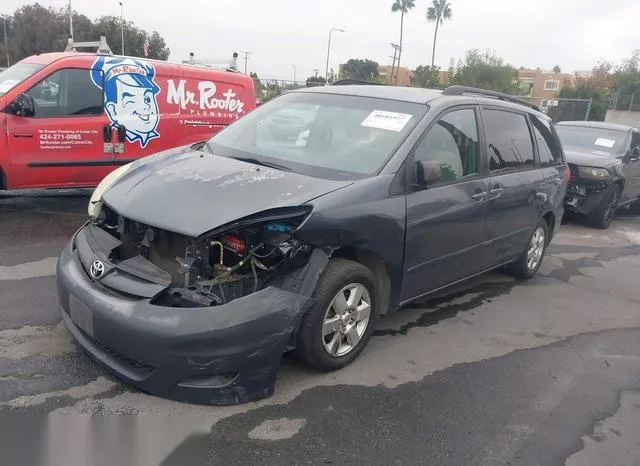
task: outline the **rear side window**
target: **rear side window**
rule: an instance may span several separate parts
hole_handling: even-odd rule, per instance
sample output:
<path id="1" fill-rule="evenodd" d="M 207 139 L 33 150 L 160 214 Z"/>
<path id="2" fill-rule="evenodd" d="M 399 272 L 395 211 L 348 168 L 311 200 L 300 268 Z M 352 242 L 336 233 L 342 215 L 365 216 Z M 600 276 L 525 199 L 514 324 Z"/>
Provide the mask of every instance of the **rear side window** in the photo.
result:
<path id="1" fill-rule="evenodd" d="M 541 166 L 551 166 L 562 162 L 562 152 L 559 140 L 556 136 L 555 132 L 552 130 L 551 125 L 548 121 L 545 121 L 534 115 L 529 115 L 533 126 L 534 135 L 537 143 L 540 161 Z"/>
<path id="2" fill-rule="evenodd" d="M 501 110 L 490 110 L 484 109 L 483 118 L 486 136 L 487 152 L 489 160 L 489 167 L 491 171 L 518 170 L 534 168 L 534 156 L 533 143 L 525 115 Z"/>
<path id="3" fill-rule="evenodd" d="M 103 91 L 93 83 L 88 69 L 61 69 L 48 76 L 26 92 L 35 100 L 35 117 L 58 117 L 99 115 L 103 113 Z"/>
<path id="4" fill-rule="evenodd" d="M 640 148 L 640 132 L 638 131 L 633 131 L 632 135 L 631 144 L 631 149 L 634 150 Z"/>

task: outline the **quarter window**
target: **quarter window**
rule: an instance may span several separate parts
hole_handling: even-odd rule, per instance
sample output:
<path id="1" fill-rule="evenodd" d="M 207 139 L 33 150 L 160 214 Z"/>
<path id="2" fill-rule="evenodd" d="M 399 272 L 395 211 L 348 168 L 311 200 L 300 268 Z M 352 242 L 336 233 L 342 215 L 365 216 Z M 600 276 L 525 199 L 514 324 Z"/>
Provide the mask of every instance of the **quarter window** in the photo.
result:
<path id="1" fill-rule="evenodd" d="M 530 115 L 535 137 L 537 143 L 540 161 L 541 166 L 549 166 L 562 162 L 562 150 L 558 139 L 549 122 L 545 121 L 534 115 Z"/>
<path id="2" fill-rule="evenodd" d="M 432 126 L 414 151 L 414 159 L 424 161 L 436 161 L 441 164 L 443 173 L 442 181 L 446 183 L 479 173 L 478 163 L 479 143 L 476 117 L 473 109 L 461 109 L 447 113 Z"/>
<path id="3" fill-rule="evenodd" d="M 45 78 L 26 92 L 35 100 L 35 117 L 59 117 L 87 115 L 99 115 L 103 113 L 103 91 L 94 85 L 90 76 L 90 69 L 63 69 L 57 71 Z"/>
<path id="4" fill-rule="evenodd" d="M 534 167 L 533 143 L 525 115 L 501 110 L 483 110 L 483 116 L 487 145 L 487 153 L 489 160 L 489 167 L 491 171 L 530 169 Z"/>

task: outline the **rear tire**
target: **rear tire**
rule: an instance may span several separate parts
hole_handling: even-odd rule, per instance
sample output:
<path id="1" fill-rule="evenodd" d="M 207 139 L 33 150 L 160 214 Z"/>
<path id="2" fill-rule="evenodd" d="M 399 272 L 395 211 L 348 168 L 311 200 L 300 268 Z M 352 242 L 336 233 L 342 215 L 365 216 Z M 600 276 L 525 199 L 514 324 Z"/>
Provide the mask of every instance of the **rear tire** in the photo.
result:
<path id="1" fill-rule="evenodd" d="M 588 222 L 594 227 L 600 229 L 607 229 L 612 222 L 615 215 L 616 207 L 620 198 L 621 192 L 620 186 L 616 184 L 610 188 L 600 203 L 592 213 L 588 215 Z"/>
<path id="2" fill-rule="evenodd" d="M 517 261 L 511 264 L 507 270 L 513 276 L 518 279 L 529 279 L 535 276 L 541 265 L 549 242 L 549 226 L 543 217 L 539 221 L 530 237 L 525 249 Z"/>
<path id="3" fill-rule="evenodd" d="M 377 306 L 378 296 L 375 277 L 371 270 L 359 263 L 341 258 L 335 258 L 330 260 L 319 280 L 314 291 L 315 304 L 304 317 L 297 335 L 296 353 L 304 363 L 321 372 L 327 372 L 343 368 L 355 360 L 364 349 L 373 332 L 378 312 Z"/>

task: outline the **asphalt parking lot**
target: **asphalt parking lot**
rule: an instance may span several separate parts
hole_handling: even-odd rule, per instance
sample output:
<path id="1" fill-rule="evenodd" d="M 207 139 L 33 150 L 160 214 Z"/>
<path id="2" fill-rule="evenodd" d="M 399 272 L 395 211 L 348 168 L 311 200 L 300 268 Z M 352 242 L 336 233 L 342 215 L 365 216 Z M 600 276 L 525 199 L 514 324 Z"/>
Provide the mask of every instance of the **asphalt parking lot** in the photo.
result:
<path id="1" fill-rule="evenodd" d="M 305 464 L 570 465 L 640 465 L 640 215 L 622 213 L 608 231 L 594 230 L 574 221 L 562 226 L 536 279 L 520 284 L 501 274 L 492 274 L 438 298 L 382 319 L 366 351 L 353 365 L 333 374 L 314 374 L 291 357 L 285 356 L 274 397 L 260 402 L 230 407 L 204 407 L 165 401 L 127 388 L 98 368 L 76 348 L 62 324 L 57 309 L 54 271 L 58 253 L 75 229 L 84 221 L 89 193 L 72 191 L 61 193 L 0 194 L 0 409 L 6 419 L 32 419 L 48 413 L 46 427 L 32 428 L 28 442 L 10 442 L 17 423 L 5 424 L 0 464 L 7 466 L 40 464 L 93 465 Z"/>

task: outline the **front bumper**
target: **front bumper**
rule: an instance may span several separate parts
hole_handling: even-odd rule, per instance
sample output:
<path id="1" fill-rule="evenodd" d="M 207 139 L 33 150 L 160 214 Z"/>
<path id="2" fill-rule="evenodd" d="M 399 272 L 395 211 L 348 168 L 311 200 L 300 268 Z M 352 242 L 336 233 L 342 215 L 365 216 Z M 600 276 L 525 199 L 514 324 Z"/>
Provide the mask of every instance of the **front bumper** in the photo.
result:
<path id="1" fill-rule="evenodd" d="M 565 200 L 565 209 L 568 211 L 587 215 L 594 211 L 602 202 L 613 182 L 605 181 L 598 181 L 582 180 L 576 177 L 572 177 L 569 183 Z"/>
<path id="2" fill-rule="evenodd" d="M 112 292 L 90 278 L 80 260 L 73 239 L 62 252 L 57 264 L 57 284 L 63 321 L 75 339 L 93 359 L 130 385 L 150 394 L 184 402 L 219 405 L 237 404 L 269 397 L 273 394 L 278 367 L 289 340 L 311 302 L 310 297 L 274 287 L 270 287 L 220 306 L 201 308 L 175 308 L 152 305 L 149 299 L 134 299 Z"/>

